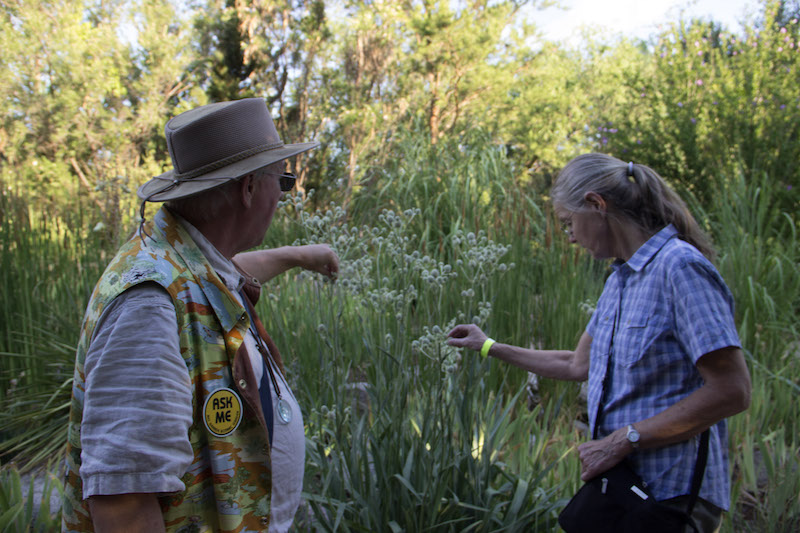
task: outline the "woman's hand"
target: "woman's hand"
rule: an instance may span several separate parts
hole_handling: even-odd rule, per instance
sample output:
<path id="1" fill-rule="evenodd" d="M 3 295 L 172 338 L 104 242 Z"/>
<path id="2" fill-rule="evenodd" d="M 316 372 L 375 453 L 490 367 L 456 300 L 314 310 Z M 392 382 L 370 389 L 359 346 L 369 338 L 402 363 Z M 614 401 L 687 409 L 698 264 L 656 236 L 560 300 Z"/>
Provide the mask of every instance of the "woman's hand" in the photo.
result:
<path id="1" fill-rule="evenodd" d="M 462 324 L 454 327 L 448 334 L 447 344 L 454 347 L 471 349 L 476 351 L 480 351 L 484 343 L 488 337 L 479 327 L 473 324 Z"/>
<path id="2" fill-rule="evenodd" d="M 628 440 L 626 428 L 622 428 L 601 439 L 585 442 L 578 446 L 578 451 L 581 462 L 581 481 L 587 481 L 617 465 L 634 449 Z"/>

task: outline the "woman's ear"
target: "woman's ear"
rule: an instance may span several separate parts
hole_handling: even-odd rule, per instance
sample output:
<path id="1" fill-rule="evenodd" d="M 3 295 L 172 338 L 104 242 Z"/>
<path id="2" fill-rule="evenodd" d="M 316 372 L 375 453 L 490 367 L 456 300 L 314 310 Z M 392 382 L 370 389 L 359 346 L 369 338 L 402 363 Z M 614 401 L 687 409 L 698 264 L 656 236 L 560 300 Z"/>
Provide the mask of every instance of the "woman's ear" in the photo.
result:
<path id="1" fill-rule="evenodd" d="M 595 192 L 590 191 L 584 194 L 584 200 L 592 209 L 600 211 L 604 214 L 607 212 L 607 204 L 605 200 L 602 196 Z"/>

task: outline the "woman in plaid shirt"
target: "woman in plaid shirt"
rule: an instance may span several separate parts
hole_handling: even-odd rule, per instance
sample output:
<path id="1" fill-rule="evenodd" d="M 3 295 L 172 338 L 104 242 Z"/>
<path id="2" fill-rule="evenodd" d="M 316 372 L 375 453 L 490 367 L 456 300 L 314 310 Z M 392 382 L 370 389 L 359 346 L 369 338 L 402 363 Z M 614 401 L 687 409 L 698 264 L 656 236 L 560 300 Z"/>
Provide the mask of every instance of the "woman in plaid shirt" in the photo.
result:
<path id="1" fill-rule="evenodd" d="M 542 376 L 564 380 L 589 381 L 588 395 L 590 427 L 597 438 L 578 446 L 582 467 L 581 479 L 588 480 L 627 459 L 659 501 L 685 511 L 701 432 L 709 429 L 709 454 L 699 499 L 692 516 L 703 533 L 718 530 L 723 510 L 729 507 L 730 477 L 729 473 L 726 418 L 747 409 L 750 399 L 750 378 L 735 327 L 732 295 L 711 261 L 714 250 L 681 199 L 655 171 L 643 165 L 624 162 L 603 154 L 585 154 L 570 161 L 559 175 L 552 191 L 552 201 L 571 243 L 579 244 L 598 259 L 614 259 L 611 272 L 595 310 L 575 350 L 534 350 L 495 342 L 475 325 L 457 325 L 449 334 L 449 345 L 476 350 Z"/>

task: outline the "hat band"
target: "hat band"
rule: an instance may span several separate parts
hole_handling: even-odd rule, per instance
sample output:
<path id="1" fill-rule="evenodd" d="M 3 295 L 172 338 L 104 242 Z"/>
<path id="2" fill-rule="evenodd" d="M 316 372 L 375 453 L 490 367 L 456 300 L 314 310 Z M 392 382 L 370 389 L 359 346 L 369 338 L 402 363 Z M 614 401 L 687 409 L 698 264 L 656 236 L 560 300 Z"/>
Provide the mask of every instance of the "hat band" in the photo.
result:
<path id="1" fill-rule="evenodd" d="M 181 181 L 208 173 L 215 170 L 245 159 L 259 153 L 277 148 L 283 147 L 284 143 L 280 140 L 276 142 L 259 145 L 233 155 L 186 172 L 181 173 L 175 172 L 173 176 Z"/>

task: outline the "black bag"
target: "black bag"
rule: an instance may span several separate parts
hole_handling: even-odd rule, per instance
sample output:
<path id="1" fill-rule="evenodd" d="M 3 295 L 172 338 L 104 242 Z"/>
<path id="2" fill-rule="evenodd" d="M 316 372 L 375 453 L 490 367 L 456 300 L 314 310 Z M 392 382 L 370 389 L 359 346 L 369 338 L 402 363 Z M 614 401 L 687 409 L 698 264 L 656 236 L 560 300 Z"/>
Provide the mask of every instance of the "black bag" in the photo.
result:
<path id="1" fill-rule="evenodd" d="M 655 500 L 640 477 L 624 462 L 585 483 L 560 514 L 558 520 L 562 528 L 568 533 L 590 532 L 595 533 L 682 533 L 687 523 L 697 532 L 694 522 L 688 514 L 668 506 L 660 504 Z"/>

